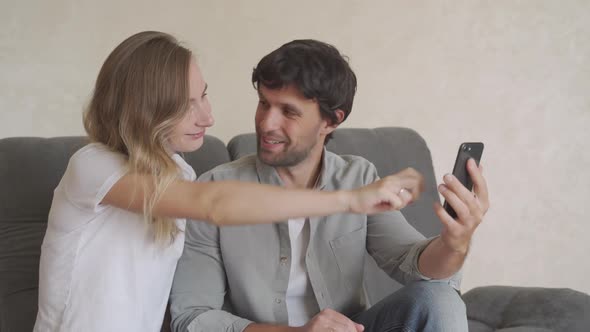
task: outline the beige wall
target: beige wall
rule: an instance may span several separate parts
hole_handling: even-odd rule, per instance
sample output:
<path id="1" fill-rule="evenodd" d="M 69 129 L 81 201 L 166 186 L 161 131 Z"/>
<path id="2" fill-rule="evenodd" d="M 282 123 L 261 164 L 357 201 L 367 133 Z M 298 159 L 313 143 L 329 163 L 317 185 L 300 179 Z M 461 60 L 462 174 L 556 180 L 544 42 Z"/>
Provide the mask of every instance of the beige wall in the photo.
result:
<path id="1" fill-rule="evenodd" d="M 492 207 L 474 241 L 471 256 L 465 268 L 464 289 L 491 284 L 569 287 L 590 293 L 588 253 L 590 248 L 590 152 L 590 1 L 584 0 L 475 1 L 471 0 L 443 1 L 184 1 L 172 2 L 103 0 L 3 1 L 0 7 L 0 136 L 49 136 L 82 134 L 81 109 L 88 97 L 102 61 L 115 45 L 131 34 L 147 28 L 173 33 L 196 51 L 208 83 L 217 124 L 209 133 L 226 140 L 235 134 L 252 131 L 256 97 L 248 80 L 252 68 L 262 55 L 294 38 L 316 38 L 332 43 L 349 56 L 360 81 L 355 108 L 345 127 L 407 126 L 416 129 L 426 138 L 432 152 L 438 177 L 451 169 L 459 142 L 479 139 L 486 143 L 483 161 L 492 197 Z"/>

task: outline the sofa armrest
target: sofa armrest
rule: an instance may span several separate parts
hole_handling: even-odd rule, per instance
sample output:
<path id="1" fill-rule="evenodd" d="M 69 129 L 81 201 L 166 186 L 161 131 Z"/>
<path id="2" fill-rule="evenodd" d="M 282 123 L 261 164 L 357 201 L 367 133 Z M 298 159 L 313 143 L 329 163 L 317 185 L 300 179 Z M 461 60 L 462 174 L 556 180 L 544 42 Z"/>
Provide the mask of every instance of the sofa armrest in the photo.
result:
<path id="1" fill-rule="evenodd" d="M 590 295 L 570 289 L 497 286 L 487 286 L 473 289 L 462 295 L 467 307 L 467 313 L 469 321 L 469 331 L 476 332 L 503 330 L 518 331 L 558 331 L 581 332 L 590 330 Z"/>

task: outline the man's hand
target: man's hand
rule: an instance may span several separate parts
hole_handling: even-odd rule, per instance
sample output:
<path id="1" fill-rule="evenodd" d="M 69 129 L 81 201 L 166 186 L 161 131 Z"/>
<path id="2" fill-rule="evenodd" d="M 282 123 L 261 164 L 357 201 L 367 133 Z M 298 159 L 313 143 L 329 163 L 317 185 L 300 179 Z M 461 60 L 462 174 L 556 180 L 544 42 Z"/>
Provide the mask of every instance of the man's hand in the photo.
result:
<path id="1" fill-rule="evenodd" d="M 369 185 L 365 186 L 353 191 L 349 206 L 350 206 L 350 212 L 357 213 L 372 214 L 382 212 L 389 210 L 399 210 L 417 199 L 423 190 L 423 179 L 422 175 L 412 168 L 406 168 L 398 173 L 385 177 Z"/>
<path id="2" fill-rule="evenodd" d="M 340 313 L 330 309 L 324 309 L 310 320 L 307 324 L 301 327 L 300 331 L 303 332 L 360 332 L 364 331 L 363 325 L 354 322 Z"/>
<path id="3" fill-rule="evenodd" d="M 444 176 L 444 184 L 439 185 L 439 190 L 446 200 L 457 213 L 457 219 L 453 219 L 440 204 L 436 204 L 435 211 L 444 226 L 441 235 L 441 240 L 446 247 L 453 251 L 465 254 L 468 250 L 471 239 L 476 229 L 482 221 L 485 214 L 489 207 L 489 201 L 487 184 L 482 174 L 483 168 L 481 165 L 478 167 L 473 159 L 467 161 L 467 169 L 474 185 L 474 193 L 468 190 L 453 176 L 449 174 Z"/>

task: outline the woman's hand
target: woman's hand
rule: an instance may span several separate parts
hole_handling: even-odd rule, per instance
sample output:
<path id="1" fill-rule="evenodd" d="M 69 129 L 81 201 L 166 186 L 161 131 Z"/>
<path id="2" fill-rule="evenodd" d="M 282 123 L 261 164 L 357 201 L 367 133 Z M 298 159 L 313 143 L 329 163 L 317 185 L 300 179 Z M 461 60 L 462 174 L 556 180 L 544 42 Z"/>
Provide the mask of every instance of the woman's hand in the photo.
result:
<path id="1" fill-rule="evenodd" d="M 371 184 L 352 191 L 352 195 L 349 205 L 349 211 L 353 213 L 366 214 L 372 214 L 392 210 L 400 210 L 412 202 L 417 200 L 423 190 L 423 179 L 422 175 L 412 168 L 406 168 L 398 173 L 385 177 Z"/>

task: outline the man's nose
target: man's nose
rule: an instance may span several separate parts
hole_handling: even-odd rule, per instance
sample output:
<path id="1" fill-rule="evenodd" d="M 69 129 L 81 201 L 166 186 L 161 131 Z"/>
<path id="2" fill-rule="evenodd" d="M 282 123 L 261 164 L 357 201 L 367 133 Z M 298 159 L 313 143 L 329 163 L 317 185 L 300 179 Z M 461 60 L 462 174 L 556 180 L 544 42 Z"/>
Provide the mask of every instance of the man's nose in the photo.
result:
<path id="1" fill-rule="evenodd" d="M 264 111 L 263 111 L 259 118 L 259 127 L 264 131 L 272 131 L 278 129 L 280 126 L 280 115 L 275 110 L 271 109 L 268 110 Z"/>

